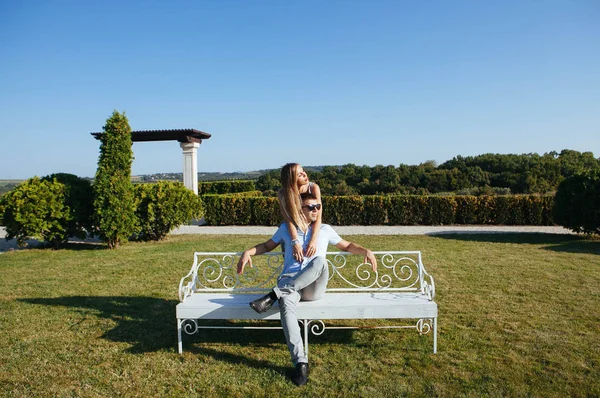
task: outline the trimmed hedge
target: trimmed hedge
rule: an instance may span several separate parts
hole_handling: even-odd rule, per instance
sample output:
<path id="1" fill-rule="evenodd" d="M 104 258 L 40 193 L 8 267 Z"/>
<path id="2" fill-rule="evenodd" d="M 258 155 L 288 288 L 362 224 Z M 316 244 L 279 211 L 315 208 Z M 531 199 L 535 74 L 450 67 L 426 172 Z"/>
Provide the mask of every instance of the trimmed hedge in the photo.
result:
<path id="1" fill-rule="evenodd" d="M 255 191 L 256 189 L 255 181 L 251 180 L 233 180 L 231 181 L 224 181 L 202 182 L 198 182 L 198 195 L 213 194 L 225 194 L 243 192 L 251 191 Z"/>
<path id="2" fill-rule="evenodd" d="M 392 196 L 323 196 L 323 221 L 333 225 L 439 225 L 468 224 L 517 225 L 552 225 L 553 196 L 520 195 L 506 196 L 441 196 L 396 195 Z M 210 225 L 278 225 L 281 221 L 277 198 L 269 197 L 244 197 L 237 195 L 204 195 L 205 211 L 205 221 Z"/>
<path id="3" fill-rule="evenodd" d="M 228 195 L 204 195 L 202 199 L 205 211 L 205 222 L 209 225 L 277 225 L 282 221 L 279 209 L 278 199 L 270 197 L 247 197 L 234 194 Z"/>

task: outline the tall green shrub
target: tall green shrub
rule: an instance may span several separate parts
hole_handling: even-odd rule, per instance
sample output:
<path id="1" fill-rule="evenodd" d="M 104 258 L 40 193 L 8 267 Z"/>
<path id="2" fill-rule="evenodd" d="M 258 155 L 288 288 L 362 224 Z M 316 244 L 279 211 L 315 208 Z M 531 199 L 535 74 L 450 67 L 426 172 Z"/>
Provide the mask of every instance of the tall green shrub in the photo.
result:
<path id="1" fill-rule="evenodd" d="M 7 240 L 16 238 L 19 246 L 25 245 L 28 237 L 36 238 L 53 243 L 56 248 L 61 241 L 66 241 L 69 236 L 68 225 L 72 218 L 71 212 L 65 201 L 65 185 L 55 180 L 49 181 L 44 181 L 34 177 L 0 197 L 0 209 L 2 221 L 6 228 Z"/>
<path id="2" fill-rule="evenodd" d="M 103 127 L 104 133 L 101 137 L 100 153 L 94 185 L 94 217 L 98 235 L 107 243 L 109 248 L 116 248 L 122 243 L 127 242 L 136 229 L 135 206 L 133 187 L 130 179 L 131 175 L 131 166 L 133 158 L 131 135 L 131 129 L 125 115 L 115 111 Z"/>
<path id="3" fill-rule="evenodd" d="M 137 204 L 136 215 L 138 222 L 138 228 L 137 237 L 142 240 L 161 240 L 173 229 L 192 219 L 201 217 L 202 213 L 201 200 L 192 191 L 188 189 L 180 182 L 173 182 L 161 181 L 154 184 L 139 184 L 135 186 L 135 195 Z"/>
<path id="4" fill-rule="evenodd" d="M 600 172 L 595 171 L 577 175 L 567 178 L 560 183 L 555 196 L 554 219 L 558 224 L 577 232 L 600 234 Z"/>

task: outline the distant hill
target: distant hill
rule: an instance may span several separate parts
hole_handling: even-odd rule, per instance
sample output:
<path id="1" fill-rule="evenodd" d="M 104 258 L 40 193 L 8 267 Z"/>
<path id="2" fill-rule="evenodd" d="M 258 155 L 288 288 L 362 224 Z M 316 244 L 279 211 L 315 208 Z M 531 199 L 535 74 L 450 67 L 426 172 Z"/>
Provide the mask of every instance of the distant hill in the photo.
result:
<path id="1" fill-rule="evenodd" d="M 235 180 L 256 180 L 262 175 L 266 174 L 274 170 L 280 170 L 279 169 L 266 169 L 242 172 L 242 171 L 226 173 L 220 172 L 198 172 L 198 181 L 212 181 Z M 138 181 L 150 182 L 162 180 L 177 181 L 183 181 L 183 173 L 156 173 L 154 174 L 148 174 L 131 177 Z M 324 166 L 308 166 L 304 167 L 307 171 L 321 171 Z"/>

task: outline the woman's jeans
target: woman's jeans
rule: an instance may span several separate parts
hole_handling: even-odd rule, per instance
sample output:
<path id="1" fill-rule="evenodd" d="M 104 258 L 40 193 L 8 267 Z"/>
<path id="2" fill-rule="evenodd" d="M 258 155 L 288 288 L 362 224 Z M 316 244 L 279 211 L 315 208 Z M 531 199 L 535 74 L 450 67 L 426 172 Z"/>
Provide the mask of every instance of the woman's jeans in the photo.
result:
<path id="1" fill-rule="evenodd" d="M 283 274 L 279 277 L 277 287 L 273 289 L 279 300 L 281 322 L 293 364 L 308 362 L 304 349 L 301 333 L 296 313 L 296 306 L 300 300 L 309 301 L 317 300 L 323 297 L 325 292 L 328 280 L 328 269 L 325 257 L 315 257 L 304 269 L 296 274 Z"/>

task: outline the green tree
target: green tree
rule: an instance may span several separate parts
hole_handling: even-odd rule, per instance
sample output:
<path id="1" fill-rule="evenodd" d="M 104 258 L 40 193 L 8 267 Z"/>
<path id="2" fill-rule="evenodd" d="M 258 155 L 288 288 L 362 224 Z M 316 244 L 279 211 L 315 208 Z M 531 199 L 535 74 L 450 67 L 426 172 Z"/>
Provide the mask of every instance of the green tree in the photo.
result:
<path id="1" fill-rule="evenodd" d="M 125 115 L 115 111 L 103 127 L 104 133 L 101 137 L 100 153 L 94 185 L 94 217 L 98 235 L 107 243 L 109 248 L 116 248 L 122 243 L 127 242 L 136 229 L 135 204 L 133 186 L 131 182 L 131 166 L 133 158 L 131 135 L 131 129 Z"/>
<path id="2" fill-rule="evenodd" d="M 577 232 L 600 234 L 600 172 L 596 171 L 589 171 L 589 172 L 569 177 L 564 180 L 560 183 L 555 196 L 555 203 L 553 211 L 554 215 L 554 219 L 558 224 Z"/>
<path id="3" fill-rule="evenodd" d="M 278 191 L 281 186 L 279 174 L 280 173 L 279 169 L 275 169 L 267 172 L 259 177 L 256 183 L 256 189 L 263 191 Z"/>

